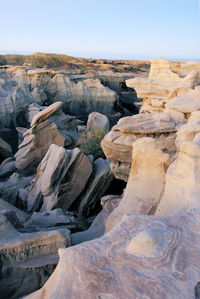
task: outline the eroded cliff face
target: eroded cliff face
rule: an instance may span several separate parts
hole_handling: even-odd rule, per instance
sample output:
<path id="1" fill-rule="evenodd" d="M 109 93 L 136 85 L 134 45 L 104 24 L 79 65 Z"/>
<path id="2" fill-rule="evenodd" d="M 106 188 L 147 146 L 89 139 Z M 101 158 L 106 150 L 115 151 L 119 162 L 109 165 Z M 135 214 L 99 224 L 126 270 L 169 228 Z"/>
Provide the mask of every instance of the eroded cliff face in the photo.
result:
<path id="1" fill-rule="evenodd" d="M 28 124 L 28 117 L 27 113 L 29 105 L 33 103 L 41 105 L 48 106 L 57 101 L 63 102 L 63 111 L 68 114 L 75 116 L 85 121 L 90 113 L 96 111 L 104 114 L 114 121 L 124 115 L 133 113 L 137 113 L 137 108 L 133 103 L 138 99 L 134 91 L 123 88 L 123 82 L 134 75 L 126 74 L 117 75 L 111 72 L 102 74 L 84 75 L 79 74 L 75 75 L 71 75 L 66 72 L 43 69 L 35 69 L 30 67 L 20 66 L 10 67 L 0 69 L 0 128 L 26 127 Z"/>

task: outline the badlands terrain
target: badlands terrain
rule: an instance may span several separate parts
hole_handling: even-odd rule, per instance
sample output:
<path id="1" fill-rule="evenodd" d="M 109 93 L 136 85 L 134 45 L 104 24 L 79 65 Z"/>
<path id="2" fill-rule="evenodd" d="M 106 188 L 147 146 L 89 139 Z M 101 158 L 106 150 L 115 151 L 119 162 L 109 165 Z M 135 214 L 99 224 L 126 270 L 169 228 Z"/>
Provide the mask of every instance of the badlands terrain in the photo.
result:
<path id="1" fill-rule="evenodd" d="M 67 56 L 36 53 L 30 56 L 0 55 L 0 68 L 0 298 L 12 298 L 47 299 L 51 298 L 116 299 L 134 298 L 143 299 L 159 299 L 200 298 L 200 62 L 171 62 L 163 58 L 147 61 L 126 61 L 79 59 Z"/>

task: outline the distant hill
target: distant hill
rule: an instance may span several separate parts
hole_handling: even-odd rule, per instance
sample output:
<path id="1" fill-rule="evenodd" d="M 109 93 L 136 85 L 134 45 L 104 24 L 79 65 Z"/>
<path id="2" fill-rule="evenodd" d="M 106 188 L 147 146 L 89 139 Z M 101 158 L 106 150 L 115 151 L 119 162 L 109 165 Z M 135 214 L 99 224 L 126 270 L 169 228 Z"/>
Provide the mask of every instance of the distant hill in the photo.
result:
<path id="1" fill-rule="evenodd" d="M 29 64 L 34 67 L 60 67 L 71 62 L 75 62 L 76 58 L 71 56 L 59 54 L 53 54 L 39 53 L 35 53 L 31 55 L 17 55 L 13 54 L 5 55 L 0 55 L 0 65 L 6 65 L 4 64 L 13 65 L 18 65 Z"/>

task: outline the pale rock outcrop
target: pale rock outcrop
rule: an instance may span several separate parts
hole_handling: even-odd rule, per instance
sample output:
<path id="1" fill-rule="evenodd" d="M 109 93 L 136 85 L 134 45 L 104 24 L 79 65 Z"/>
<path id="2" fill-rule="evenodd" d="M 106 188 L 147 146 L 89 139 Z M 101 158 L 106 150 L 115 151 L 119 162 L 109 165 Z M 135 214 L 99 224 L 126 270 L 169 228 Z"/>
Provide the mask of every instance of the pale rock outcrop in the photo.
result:
<path id="1" fill-rule="evenodd" d="M 177 131 L 186 121 L 184 117 L 183 113 L 175 111 L 172 114 L 171 111 L 165 111 L 161 113 L 143 114 L 135 115 L 130 117 L 126 117 L 119 120 L 116 126 L 114 126 L 110 132 L 105 136 L 101 143 L 101 145 L 106 156 L 111 162 L 111 168 L 116 178 L 121 179 L 127 181 L 130 170 L 131 163 L 132 159 L 132 144 L 137 140 L 143 137 L 150 137 L 154 138 L 157 146 L 164 152 L 169 154 L 173 160 L 173 157 L 176 152 L 175 140 Z"/>
<path id="2" fill-rule="evenodd" d="M 187 92 L 181 93 L 178 96 L 167 102 L 166 107 L 166 108 L 182 112 L 188 116 L 190 116 L 192 112 L 200 110 L 200 86 L 198 86 L 194 89 L 192 89 Z"/>
<path id="3" fill-rule="evenodd" d="M 35 179 L 32 183 L 30 189 L 27 202 L 28 211 L 37 211 L 41 206 L 41 211 L 50 210 L 56 207 L 65 209 L 66 211 L 71 206 L 83 190 L 92 172 L 92 165 L 86 155 L 85 155 L 77 148 L 67 151 L 62 147 L 57 146 L 59 145 L 52 144 L 45 156 L 39 165 L 37 171 L 37 175 Z"/>
<path id="4" fill-rule="evenodd" d="M 128 298 L 150 298 L 157 299 L 164 298 L 168 299 L 191 298 L 195 298 L 195 286 L 199 282 L 200 272 L 200 254 L 198 249 L 200 245 L 199 224 L 200 209 L 183 214 L 168 215 L 163 217 L 157 216 L 137 215 L 131 214 L 124 216 L 119 225 L 103 236 L 95 240 L 65 249 L 59 249 L 59 254 L 60 258 L 58 266 L 43 288 L 26 297 L 26 299 L 69 298 L 80 298 L 84 299 L 103 298 L 121 299 Z"/>
<path id="5" fill-rule="evenodd" d="M 0 163 L 3 163 L 1 162 L 12 155 L 12 150 L 9 144 L 6 142 L 1 138 L 0 139 Z"/>
<path id="6" fill-rule="evenodd" d="M 21 233 L 14 229 L 5 216 L 0 214 L 0 261 L 2 266 L 0 271 L 1 277 L 0 286 L 2 298 L 18 298 L 35 290 L 42 286 L 54 270 L 58 260 L 57 252 L 58 248 L 64 248 L 71 245 L 71 241 L 70 232 L 65 229 L 60 229 L 48 231 L 43 231 L 32 233 Z"/>
<path id="7" fill-rule="evenodd" d="M 164 191 L 165 183 L 165 177 L 166 171 L 170 163 L 169 156 L 168 154 L 164 154 L 156 145 L 156 141 L 152 138 L 142 138 L 133 143 L 132 160 L 132 164 L 127 185 L 122 199 L 119 205 L 110 215 L 106 223 L 106 231 L 111 230 L 115 225 L 119 223 L 123 215 L 130 213 L 139 214 L 144 214 L 153 213 L 159 203 L 161 198 Z"/>
<path id="8" fill-rule="evenodd" d="M 104 133 L 108 133 L 110 129 L 109 118 L 108 120 L 107 116 L 97 112 L 93 112 L 89 114 L 87 122 L 87 130 L 93 131 L 98 130 L 102 130 L 106 132 Z"/>
<path id="9" fill-rule="evenodd" d="M 197 134 L 191 143 L 189 141 L 181 143 L 177 159 L 171 164 L 167 172 L 166 177 L 166 184 L 165 191 L 162 198 L 160 203 L 157 208 L 156 213 L 158 215 L 173 213 L 180 211 L 183 211 L 191 209 L 199 208 L 200 206 L 199 196 L 200 192 L 200 179 L 199 181 L 200 173 L 200 134 Z"/>
<path id="10" fill-rule="evenodd" d="M 140 109 L 140 113 L 146 113 L 159 112 L 163 111 L 167 102 L 171 99 L 175 97 L 180 93 L 187 92 L 197 86 L 199 70 L 192 71 L 183 78 L 178 75 L 178 74 L 171 71 L 171 67 L 169 61 L 163 58 L 159 58 L 151 61 L 151 67 L 150 72 L 148 78 L 135 78 L 126 80 L 126 84 L 127 86 L 136 90 L 138 98 L 142 98 L 144 100 L 142 104 L 142 108 Z"/>
<path id="11" fill-rule="evenodd" d="M 34 171 L 39 163 L 45 155 L 49 148 L 52 143 L 69 148 L 73 148 L 76 144 L 78 138 L 80 134 L 77 131 L 77 120 L 72 116 L 62 114 L 62 102 L 56 102 L 34 116 L 34 117 L 31 123 L 31 128 L 25 132 L 23 142 L 20 144 L 18 152 L 15 154 L 16 162 L 16 167 L 19 172 L 30 173 Z"/>
<path id="12" fill-rule="evenodd" d="M 178 149 L 179 149 L 182 143 L 186 141 L 192 141 L 196 134 L 200 133 L 200 111 L 196 111 L 192 112 L 190 117 L 187 123 L 180 127 L 180 128 L 177 132 L 177 136 L 175 142 L 176 145 Z"/>

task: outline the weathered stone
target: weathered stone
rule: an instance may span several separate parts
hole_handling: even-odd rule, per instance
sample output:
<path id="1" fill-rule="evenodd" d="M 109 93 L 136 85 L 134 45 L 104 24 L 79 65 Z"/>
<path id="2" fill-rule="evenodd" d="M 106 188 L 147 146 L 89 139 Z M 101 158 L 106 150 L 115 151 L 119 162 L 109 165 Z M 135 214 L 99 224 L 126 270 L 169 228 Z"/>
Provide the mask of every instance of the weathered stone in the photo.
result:
<path id="1" fill-rule="evenodd" d="M 68 225 L 73 224 L 73 213 L 67 212 L 64 213 L 62 209 L 55 209 L 55 210 L 44 212 L 34 212 L 30 218 L 25 224 L 25 227 L 37 228 L 38 229 L 51 227 L 60 226 L 64 226 Z"/>
<path id="2" fill-rule="evenodd" d="M 66 249 L 59 249 L 59 253 L 60 259 L 57 267 L 53 274 L 42 289 L 26 297 L 27 299 L 68 298 L 85 298 L 89 299 L 98 298 L 116 298 L 120 299 L 129 298 L 152 298 L 156 299 L 165 298 L 194 298 L 194 288 L 199 281 L 200 271 L 200 254 L 198 249 L 200 245 L 199 226 L 199 210 L 193 211 L 183 214 L 168 215 L 163 217 L 131 214 L 124 216 L 121 222 L 111 231 L 100 238 Z"/>
<path id="3" fill-rule="evenodd" d="M 140 113 L 146 113 L 159 112 L 163 111 L 167 102 L 171 99 L 175 97 L 180 93 L 186 92 L 196 87 L 198 80 L 198 70 L 192 71 L 183 78 L 176 73 L 171 70 L 170 62 L 164 58 L 160 58 L 151 61 L 151 67 L 150 72 L 148 78 L 135 78 L 126 80 L 127 86 L 136 90 L 138 98 L 144 99 L 143 105 L 141 109 L 140 108 Z"/>
<path id="4" fill-rule="evenodd" d="M 61 110 L 62 103 L 56 102 L 42 111 L 37 114 L 33 119 L 31 124 L 31 128 L 25 132 L 24 137 L 24 141 L 20 144 L 18 152 L 15 154 L 16 162 L 16 167 L 20 172 L 29 173 L 33 172 L 46 153 L 52 143 L 69 148 L 73 147 L 76 143 L 79 136 L 77 132 L 77 123 L 74 117 L 70 116 L 64 115 Z"/>
<path id="5" fill-rule="evenodd" d="M 104 160 L 103 158 L 99 158 L 94 162 L 93 167 L 93 171 L 85 188 L 83 192 L 77 200 L 77 210 L 80 215 L 83 215 L 87 217 L 95 210 L 95 206 L 99 204 L 100 202 L 100 198 L 102 197 L 109 186 L 113 178 L 113 176 L 110 169 L 110 164 L 108 160 Z"/>
<path id="6" fill-rule="evenodd" d="M 62 147 L 52 144 L 49 149 L 45 156 L 38 167 L 37 172 L 37 177 L 32 183 L 29 194 L 28 199 L 27 205 L 29 211 L 37 211 L 41 207 L 41 211 L 50 210 L 56 207 L 62 208 L 66 210 L 70 207 L 80 194 L 83 190 L 87 182 L 89 177 L 92 172 L 92 166 L 88 158 L 77 148 L 67 151 Z"/>
<path id="7" fill-rule="evenodd" d="M 192 89 L 187 92 L 181 94 L 171 100 L 167 102 L 166 107 L 177 111 L 189 114 L 193 112 L 193 111 L 197 111 L 200 110 L 200 86 L 197 86 L 194 90 Z"/>
<path id="8" fill-rule="evenodd" d="M 6 142 L 1 138 L 0 139 L 0 163 L 4 160 L 12 155 L 12 150 L 8 143 Z"/>
<path id="9" fill-rule="evenodd" d="M 172 213 L 180 211 L 184 211 L 190 209 L 199 208 L 200 204 L 199 205 L 200 183 L 199 179 L 200 171 L 200 145 L 199 140 L 200 134 L 197 134 L 193 142 L 183 142 L 180 147 L 177 159 L 171 164 L 167 172 L 166 177 L 166 184 L 165 191 L 162 198 L 160 203 L 157 208 L 156 213 L 159 215 Z"/>
<path id="10" fill-rule="evenodd" d="M 103 236 L 106 231 L 106 222 L 110 214 L 119 204 L 122 198 L 116 195 L 106 195 L 108 196 L 104 196 L 101 200 L 101 204 L 103 208 L 103 209 L 96 217 L 88 230 L 72 234 L 72 241 L 73 245 L 79 244 L 80 243 L 98 238 L 102 236 Z"/>
<path id="11" fill-rule="evenodd" d="M 87 124 L 87 129 L 92 131 L 99 130 L 105 131 L 105 133 L 108 133 L 110 128 L 109 120 L 108 120 L 107 116 L 104 115 L 100 113 L 96 112 L 93 112 L 89 114 Z"/>
<path id="12" fill-rule="evenodd" d="M 1 163 L 0 168 L 0 179 L 1 179 L 5 178 L 9 176 L 14 172 L 15 172 L 16 168 L 15 165 L 15 161 L 14 157 L 10 157 L 6 159 Z"/>
<path id="13" fill-rule="evenodd" d="M 151 138 L 142 138 L 133 143 L 132 164 L 127 185 L 122 199 L 118 207 L 112 212 L 108 218 L 106 225 L 106 230 L 108 231 L 112 229 L 117 223 L 119 223 L 123 215 L 130 213 L 139 214 L 147 214 L 156 209 L 157 206 L 162 196 L 164 190 L 165 182 L 165 174 L 170 162 L 169 159 L 169 155 L 164 153 L 159 149 L 156 146 L 155 140 Z"/>
<path id="14" fill-rule="evenodd" d="M 176 132 L 180 127 L 186 120 L 180 114 L 173 115 L 168 111 L 160 113 L 144 114 L 140 114 L 130 117 L 126 117 L 119 120 L 116 126 L 114 126 L 110 132 L 105 136 L 101 143 L 101 145 L 106 156 L 111 162 L 111 168 L 116 178 L 126 180 L 127 182 L 132 158 L 132 144 L 137 140 L 143 137 L 150 137 L 154 138 L 157 146 L 164 152 L 170 154 L 173 158 L 173 156 L 176 151 L 175 140 L 176 136 Z"/>
<path id="15" fill-rule="evenodd" d="M 2 266 L 1 269 L 1 282 L 0 280 L 1 296 L 4 298 L 18 298 L 35 290 L 42 286 L 54 270 L 58 260 L 57 253 L 58 248 L 64 248 L 71 245 L 70 231 L 64 229 L 60 229 L 48 231 L 43 231 L 32 233 L 27 233 L 23 234 L 14 229 L 5 217 L 1 214 L 0 219 L 0 261 Z"/>
<path id="16" fill-rule="evenodd" d="M 21 197 L 22 193 L 22 190 L 29 188 L 29 186 L 33 178 L 33 176 L 25 177 L 17 173 L 13 173 L 7 181 L 4 181 L 0 182 L 0 197 L 7 201 L 13 205 L 20 208 L 21 209 L 26 209 L 26 203 L 24 203 L 24 197 Z"/>

